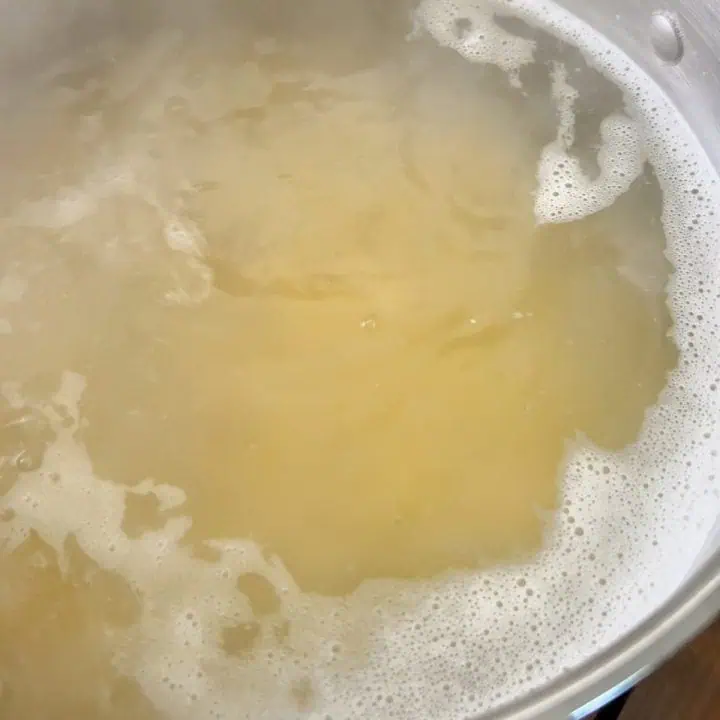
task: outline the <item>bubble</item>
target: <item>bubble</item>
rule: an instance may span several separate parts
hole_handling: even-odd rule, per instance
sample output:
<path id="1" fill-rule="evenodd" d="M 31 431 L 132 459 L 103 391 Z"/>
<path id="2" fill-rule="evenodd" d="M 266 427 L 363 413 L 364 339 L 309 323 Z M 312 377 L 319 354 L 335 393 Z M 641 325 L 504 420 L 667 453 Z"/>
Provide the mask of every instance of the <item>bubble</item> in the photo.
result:
<path id="1" fill-rule="evenodd" d="M 497 17 L 510 10 L 580 47 L 590 62 L 625 90 L 625 111 L 607 116 L 601 124 L 597 177 L 589 177 L 573 154 L 577 93 L 562 62 L 552 64 L 552 92 L 557 112 L 557 133 L 538 159 L 537 222 L 570 222 L 607 208 L 631 186 L 649 160 L 664 191 L 663 220 L 670 258 L 677 269 L 667 292 L 675 320 L 674 337 L 683 355 L 658 405 L 648 412 L 641 438 L 630 448 L 612 454 L 579 441 L 568 450 L 560 519 L 547 527 L 545 549 L 533 560 L 481 574 L 456 574 L 423 583 L 367 583 L 344 601 L 301 595 L 282 565 L 249 541 L 219 541 L 195 548 L 184 542 L 191 520 L 179 515 L 130 535 L 122 526 L 131 497 L 152 495 L 161 511 L 182 512 L 184 497 L 173 488 L 148 481 L 129 489 L 98 477 L 78 436 L 84 378 L 67 372 L 53 401 L 66 410 L 65 422 L 49 404 L 31 409 L 53 427 L 55 440 L 29 463 L 17 457 L 18 482 L 0 501 L 0 538 L 11 551 L 35 532 L 61 555 L 69 535 L 101 566 L 122 576 L 143 600 L 141 617 L 129 631 L 114 662 L 119 672 L 135 679 L 160 712 L 180 720 L 247 716 L 360 718 L 389 712 L 399 718 L 470 716 L 539 686 L 605 647 L 663 602 L 680 583 L 699 554 L 720 510 L 716 430 L 720 360 L 717 338 L 720 285 L 716 241 L 720 228 L 713 208 L 720 203 L 718 182 L 702 151 L 667 99 L 624 55 L 571 16 L 545 0 L 502 2 L 423 0 L 415 16 L 416 29 L 472 62 L 497 65 L 515 85 L 536 54 L 535 42 L 506 31 Z M 203 242 L 190 223 L 181 223 L 155 203 L 164 242 L 173 251 L 181 287 L 196 287 L 187 297 L 173 287 L 168 300 L 189 303 L 203 297 L 210 278 L 198 259 Z M 25 221 L 56 228 L 78 221 L 108 194 L 137 183 L 134 174 L 120 165 L 93 179 L 94 194 L 70 193 L 53 206 L 41 203 L 24 209 Z M 0 282 L 0 301 L 17 302 L 25 290 L 24 280 L 6 275 Z M 26 406 L 21 389 L 3 382 L 3 393 L 14 408 Z M 682 526 L 683 541 L 679 544 L 673 529 Z M 375 319 L 359 320 L 372 330 Z"/>

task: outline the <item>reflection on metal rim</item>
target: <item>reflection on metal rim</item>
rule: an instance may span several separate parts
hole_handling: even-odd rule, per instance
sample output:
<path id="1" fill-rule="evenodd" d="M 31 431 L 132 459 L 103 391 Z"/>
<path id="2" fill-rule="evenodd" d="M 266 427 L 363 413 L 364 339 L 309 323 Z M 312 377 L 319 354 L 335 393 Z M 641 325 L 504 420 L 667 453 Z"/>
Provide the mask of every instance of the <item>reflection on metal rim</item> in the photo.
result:
<path id="1" fill-rule="evenodd" d="M 720 613 L 720 552 L 716 552 L 710 560 L 664 605 L 633 631 L 607 650 L 563 676 L 548 686 L 488 715 L 482 715 L 483 720 L 560 720 L 564 718 L 580 719 L 614 697 L 614 692 L 622 692 L 650 672 L 702 630 Z"/>
<path id="2" fill-rule="evenodd" d="M 720 612 L 720 552 L 716 552 L 695 576 L 651 616 L 609 649 L 540 690 L 495 712 L 482 716 L 482 720 L 560 720 L 564 718 L 579 719 L 596 710 L 615 696 L 640 680 L 711 623 Z"/>
<path id="3" fill-rule="evenodd" d="M 600 32 L 620 48 L 660 86 L 678 109 L 693 108 L 688 115 L 681 111 L 714 166 L 720 169 L 720 74 L 716 71 L 720 52 L 720 5 L 710 0 L 555 0 Z M 483 720 L 580 720 L 643 678 L 706 627 L 720 612 L 720 549 L 716 549 L 665 604 L 632 631 L 603 652 L 544 687 L 493 712 L 482 716 Z M 652 17 L 657 12 L 668 13 L 682 21 L 684 53 L 677 65 L 669 65 L 652 50 Z"/>

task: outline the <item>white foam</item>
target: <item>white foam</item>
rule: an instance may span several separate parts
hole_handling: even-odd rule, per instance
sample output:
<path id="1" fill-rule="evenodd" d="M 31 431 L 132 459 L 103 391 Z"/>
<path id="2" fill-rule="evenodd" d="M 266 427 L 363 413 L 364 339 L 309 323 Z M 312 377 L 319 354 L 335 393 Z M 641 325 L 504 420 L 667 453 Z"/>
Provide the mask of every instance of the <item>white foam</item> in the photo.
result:
<path id="1" fill-rule="evenodd" d="M 128 634 L 117 635 L 116 668 L 136 680 L 153 704 L 172 720 L 245 717 L 322 718 L 457 718 L 480 712 L 540 685 L 609 644 L 661 603 L 679 584 L 698 555 L 720 512 L 719 426 L 720 360 L 717 337 L 720 278 L 716 240 L 720 230 L 713 208 L 720 205 L 720 192 L 714 171 L 666 98 L 621 53 L 546 0 L 510 0 L 497 6 L 529 16 L 580 47 L 592 62 L 626 91 L 628 117 L 614 115 L 604 121 L 598 178 L 590 180 L 572 158 L 574 94 L 560 65 L 553 70 L 560 131 L 540 160 L 537 213 L 540 221 L 563 221 L 595 212 L 613 202 L 640 173 L 646 152 L 665 191 L 663 220 L 669 243 L 668 255 L 677 267 L 668 295 L 676 321 L 674 337 L 683 355 L 658 406 L 649 411 L 640 440 L 622 453 L 609 453 L 580 442 L 569 450 L 562 510 L 543 551 L 532 563 L 477 575 L 457 574 L 424 583 L 364 583 L 351 598 L 342 601 L 300 594 L 278 559 L 268 559 L 249 541 L 214 542 L 215 561 L 197 558 L 181 543 L 192 519 L 174 514 L 163 527 L 130 539 L 121 529 L 127 493 L 154 494 L 165 509 L 182 510 L 181 491 L 146 480 L 129 490 L 98 477 L 77 434 L 82 419 L 78 410 L 84 380 L 67 373 L 52 403 L 29 404 L 20 388 L 5 382 L 1 388 L 13 407 L 26 407 L 43 416 L 56 434 L 38 469 L 25 472 L 0 503 L 0 539 L 12 550 L 33 530 L 62 554 L 65 540 L 73 533 L 83 552 L 126 579 L 142 601 L 142 617 Z M 424 1 L 416 21 L 441 42 L 474 61 L 494 62 L 513 75 L 532 59 L 532 43 L 513 37 L 494 24 L 488 3 Z M 237 577 L 250 571 L 264 576 L 278 592 L 280 611 L 265 618 L 254 617 L 250 601 L 237 591 Z M 256 623 L 259 641 L 243 662 L 223 650 L 223 632 L 245 623 Z M 168 240 L 183 258 L 196 259 L 192 243 L 171 229 Z M 298 688 L 311 697 L 311 711 L 297 705 Z M 285 619 L 291 620 L 282 642 L 273 639 Z M 459 38 L 457 20 L 467 17 L 473 22 Z M 365 641 L 357 647 L 358 627 Z"/>
<path id="2" fill-rule="evenodd" d="M 575 124 L 576 120 L 574 108 L 575 103 L 579 96 L 579 91 L 568 83 L 568 73 L 564 64 L 554 61 L 551 72 L 552 88 L 552 95 L 556 103 L 558 114 L 558 121 L 557 144 L 567 152 L 575 144 Z"/>
<path id="3" fill-rule="evenodd" d="M 514 84 L 518 82 L 517 77 L 519 70 L 533 61 L 535 46 L 535 42 L 510 34 L 497 24 L 492 6 L 485 2 L 472 3 L 456 2 L 438 3 L 433 0 L 423 0 L 415 16 L 416 20 L 415 33 L 422 29 L 430 32 L 439 45 L 453 49 L 471 62 L 497 65 L 508 74 Z"/>
<path id="4" fill-rule="evenodd" d="M 597 178 L 591 179 L 582 168 L 580 159 L 571 153 L 571 147 L 566 142 L 567 132 L 560 129 L 557 140 L 543 150 L 538 169 L 538 188 L 535 205 L 535 215 L 540 223 L 576 221 L 612 205 L 632 184 L 642 173 L 645 162 L 639 128 L 635 121 L 623 115 L 611 115 L 603 120 L 600 130 L 602 142 L 597 157 L 600 172 Z"/>
<path id="5" fill-rule="evenodd" d="M 535 203 L 535 214 L 539 223 L 575 221 L 610 206 L 623 194 L 642 173 L 645 162 L 643 147 L 637 122 L 626 116 L 615 114 L 604 119 L 600 128 L 601 141 L 597 156 L 599 175 L 592 180 L 583 169 L 579 158 L 572 153 L 575 140 L 575 119 L 574 104 L 580 93 L 568 83 L 566 67 L 555 61 L 552 71 L 552 93 L 557 106 L 559 124 L 556 139 L 545 147 L 540 158 L 538 173 L 538 187 Z"/>
<path id="6" fill-rule="evenodd" d="M 596 178 L 590 178 L 583 169 L 579 158 L 572 154 L 575 137 L 575 120 L 574 105 L 579 92 L 567 82 L 567 71 L 561 63 L 555 62 L 552 69 L 552 93 L 558 109 L 558 127 L 556 139 L 544 149 L 539 165 L 535 213 L 539 223 L 574 221 L 608 207 L 629 188 L 642 172 L 645 160 L 638 124 L 629 117 L 616 114 L 607 117 L 601 125 L 601 143 L 597 159 L 600 171 Z M 421 4 L 416 17 L 416 32 L 422 27 L 441 45 L 450 47 L 470 61 L 497 65 L 508 72 L 514 85 L 519 85 L 519 70 L 533 59 L 534 43 L 530 40 L 510 35 L 495 22 L 495 12 L 510 4 L 481 2 L 441 2 L 426 0 Z"/>

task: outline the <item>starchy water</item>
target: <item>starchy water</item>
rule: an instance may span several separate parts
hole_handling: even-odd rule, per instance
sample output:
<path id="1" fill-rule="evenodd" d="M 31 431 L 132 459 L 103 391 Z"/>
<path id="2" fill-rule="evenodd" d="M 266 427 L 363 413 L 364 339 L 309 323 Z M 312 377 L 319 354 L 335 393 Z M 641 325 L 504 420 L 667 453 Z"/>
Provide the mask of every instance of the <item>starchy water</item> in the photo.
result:
<path id="1" fill-rule="evenodd" d="M 318 1 L 304 14 L 281 2 L 273 13 L 216 14 L 214 22 L 109 42 L 46 78 L 42 96 L 29 93 L 4 130 L 24 164 L 16 184 L 6 166 L 8 193 L 2 224 L 0 297 L 1 471 L 0 710 L 9 717 L 224 718 L 233 703 L 244 716 L 305 716 L 340 694 L 311 670 L 337 660 L 335 672 L 363 673 L 376 640 L 378 607 L 397 623 L 456 583 L 469 589 L 493 568 L 521 566 L 545 551 L 558 524 L 576 521 L 563 501 L 562 482 L 577 446 L 618 454 L 634 443 L 678 360 L 666 290 L 670 276 L 657 180 L 648 166 L 639 126 L 619 92 L 606 91 L 614 106 L 586 112 L 574 56 L 537 60 L 535 42 L 502 29 L 485 10 L 442 26 L 441 4 L 424 3 L 416 15 L 358 1 L 337 4 L 326 22 L 354 28 L 346 44 L 307 20 L 326 8 Z M 496 42 L 473 55 L 461 50 L 482 30 Z M 595 480 L 600 486 L 612 470 L 599 464 Z M 382 716 L 360 705 L 346 714 Z"/>

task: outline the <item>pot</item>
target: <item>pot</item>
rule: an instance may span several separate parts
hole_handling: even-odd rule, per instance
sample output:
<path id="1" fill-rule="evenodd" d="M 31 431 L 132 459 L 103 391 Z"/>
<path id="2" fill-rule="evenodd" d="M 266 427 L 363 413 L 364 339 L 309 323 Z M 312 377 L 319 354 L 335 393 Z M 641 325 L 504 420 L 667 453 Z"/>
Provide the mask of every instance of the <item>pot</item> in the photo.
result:
<path id="1" fill-rule="evenodd" d="M 601 33 L 638 65 L 667 95 L 687 121 L 714 166 L 720 170 L 720 134 L 717 129 L 720 116 L 720 75 L 717 71 L 720 54 L 720 7 L 712 0 L 559 0 L 558 4 Z M 720 612 L 720 530 L 715 538 L 709 538 L 705 552 L 672 598 L 625 637 L 552 683 L 516 700 L 511 704 L 482 716 L 482 720 L 557 720 L 563 718 L 583 718 L 641 679 L 701 630 Z M 66 51 L 122 27 L 132 32 L 148 23 L 159 23 L 167 13 L 193 12 L 193 0 L 155 0 L 151 3 L 84 0 L 27 0 L 0 0 L 0 81 L 6 101 L 13 91 L 22 91 L 23 79 L 61 58 Z"/>
<path id="2" fill-rule="evenodd" d="M 720 136 L 717 129 L 720 116 L 720 76 L 717 71 L 720 54 L 720 7 L 710 0 L 562 0 L 559 4 L 602 34 L 618 47 L 660 87 L 683 116 L 715 168 L 720 167 Z M 584 718 L 633 686 L 706 627 L 720 613 L 720 533 L 717 528 L 696 565 L 676 593 L 650 617 L 606 650 L 550 685 L 486 717 L 493 720 L 556 720 L 560 718 Z"/>

